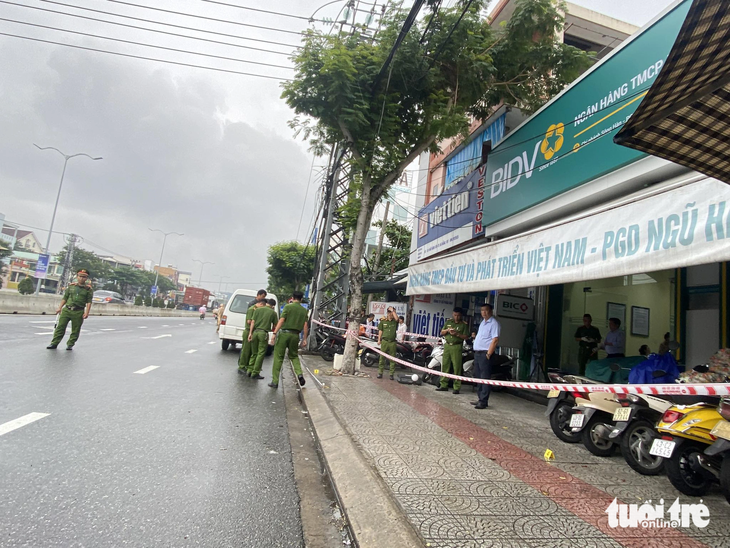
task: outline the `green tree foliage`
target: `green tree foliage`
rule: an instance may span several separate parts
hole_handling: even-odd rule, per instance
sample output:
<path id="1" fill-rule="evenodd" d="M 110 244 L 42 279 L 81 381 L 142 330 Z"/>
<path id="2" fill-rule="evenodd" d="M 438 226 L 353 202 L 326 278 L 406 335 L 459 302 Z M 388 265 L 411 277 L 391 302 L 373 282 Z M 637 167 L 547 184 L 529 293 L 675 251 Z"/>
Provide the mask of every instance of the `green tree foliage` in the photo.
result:
<path id="1" fill-rule="evenodd" d="M 9 259 L 12 255 L 12 250 L 0 244 L 0 288 L 2 288 L 2 277 L 6 274 L 8 266 L 5 261 Z"/>
<path id="2" fill-rule="evenodd" d="M 409 260 L 412 231 L 406 226 L 401 224 L 392 218 L 391 220 L 386 223 L 385 230 L 385 241 L 381 253 L 380 262 L 376 270 L 375 267 L 375 257 L 376 251 L 372 250 L 370 257 L 367 259 L 368 271 L 369 276 L 377 280 L 384 279 L 390 276 L 391 270 L 394 272 L 407 268 Z M 382 221 L 378 220 L 372 225 L 378 228 L 382 228 Z"/>
<path id="3" fill-rule="evenodd" d="M 268 290 L 275 294 L 280 301 L 284 301 L 296 290 L 302 291 L 311 280 L 313 275 L 316 250 L 313 246 L 305 246 L 295 241 L 276 243 L 268 248 Z"/>
<path id="4" fill-rule="evenodd" d="M 33 294 L 35 290 L 35 285 L 33 277 L 25 277 L 18 285 L 18 290 L 22 295 L 26 295 Z"/>
<path id="5" fill-rule="evenodd" d="M 144 306 L 149 307 L 153 306 L 152 305 L 152 299 L 149 295 L 144 298 Z"/>
<path id="6" fill-rule="evenodd" d="M 112 272 L 112 268 L 110 264 L 102 260 L 96 253 L 89 251 L 75 245 L 71 268 L 74 275 L 78 270 L 83 269 L 88 270 L 91 281 L 103 280 L 108 280 Z M 69 245 L 67 243 L 56 256 L 56 260 L 61 264 L 64 264 Z"/>
<path id="7" fill-rule="evenodd" d="M 536 109 L 578 76 L 590 63 L 590 56 L 579 50 L 561 43 L 560 36 L 564 22 L 563 5 L 553 0 L 520 0 L 511 18 L 501 27 L 493 28 L 480 15 L 488 0 L 462 1 L 451 7 L 438 9 L 431 21 L 429 16 L 416 23 L 404 37 L 383 77 L 378 76 L 403 26 L 408 11 L 396 4 L 385 13 L 376 41 L 355 32 L 328 35 L 310 30 L 294 59 L 296 70 L 295 80 L 284 84 L 283 97 L 297 115 L 291 124 L 320 153 L 337 143 L 345 141 L 351 154 L 353 179 L 350 190 L 351 211 L 358 212 L 351 226 L 351 267 L 350 320 L 358 324 L 362 317 L 362 263 L 366 235 L 371 222 L 373 209 L 410 163 L 426 150 L 436 152 L 440 141 L 460 134 L 466 137 L 471 119 L 486 119 L 502 101 L 528 111 Z M 345 355 L 345 372 L 353 372 L 356 344 L 349 340 Z"/>
<path id="8" fill-rule="evenodd" d="M 134 303 L 135 306 L 142 306 L 143 304 L 143 298 L 141 295 L 137 295 L 135 298 Z"/>
<path id="9" fill-rule="evenodd" d="M 175 307 L 175 302 L 173 300 L 169 300 L 171 301 L 168 301 L 167 306 L 168 309 L 174 309 Z"/>
<path id="10" fill-rule="evenodd" d="M 132 267 L 124 266 L 119 266 L 111 271 L 109 278 L 119 289 L 118 290 L 121 294 L 125 296 L 130 293 L 137 293 L 147 282 L 147 278 L 144 271 Z"/>

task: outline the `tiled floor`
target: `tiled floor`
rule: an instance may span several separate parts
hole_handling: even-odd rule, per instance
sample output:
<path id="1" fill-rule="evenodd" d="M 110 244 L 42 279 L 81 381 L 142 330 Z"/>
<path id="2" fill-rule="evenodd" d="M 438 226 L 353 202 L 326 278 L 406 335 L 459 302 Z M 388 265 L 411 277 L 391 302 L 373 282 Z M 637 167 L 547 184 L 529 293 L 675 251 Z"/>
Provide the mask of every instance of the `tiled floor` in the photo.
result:
<path id="1" fill-rule="evenodd" d="M 329 387 L 323 391 L 335 413 L 390 489 L 398 503 L 429 546 L 443 548 L 500 547 L 571 548 L 608 547 L 663 548 L 705 546 L 730 548 L 730 506 L 717 490 L 702 499 L 710 510 L 710 524 L 706 529 L 654 530 L 609 528 L 605 510 L 615 497 L 626 503 L 639 503 L 648 500 L 699 502 L 676 492 L 665 477 L 648 477 L 637 474 L 618 456 L 603 458 L 593 456 L 581 446 L 559 442 L 550 429 L 542 406 L 502 393 L 493 393 L 488 410 L 477 411 L 468 403 L 475 398 L 467 386 L 460 395 L 433 391 L 433 387 L 402 385 L 387 379 L 373 379 L 319 376 Z M 547 448 L 555 452 L 556 460 L 548 464 L 542 458 Z M 322 367 L 316 358 L 306 357 L 312 367 Z"/>

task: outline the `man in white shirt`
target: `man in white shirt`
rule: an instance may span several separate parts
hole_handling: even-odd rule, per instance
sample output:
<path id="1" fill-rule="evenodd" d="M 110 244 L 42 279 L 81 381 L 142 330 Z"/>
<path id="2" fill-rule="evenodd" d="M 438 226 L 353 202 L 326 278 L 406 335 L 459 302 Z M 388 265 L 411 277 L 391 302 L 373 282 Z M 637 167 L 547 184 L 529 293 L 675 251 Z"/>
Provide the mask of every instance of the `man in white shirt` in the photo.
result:
<path id="1" fill-rule="evenodd" d="M 491 376 L 492 366 L 491 362 L 497 348 L 500 334 L 500 324 L 493 315 L 493 308 L 491 304 L 485 303 L 481 308 L 481 315 L 483 319 L 479 326 L 477 334 L 474 342 L 474 351 L 475 355 L 474 362 L 476 377 L 483 379 L 489 379 Z M 486 384 L 479 384 L 478 393 L 478 400 L 472 403 L 476 409 L 484 409 L 488 407 L 488 400 L 491 389 L 490 385 Z"/>
<path id="2" fill-rule="evenodd" d="M 406 324 L 403 316 L 399 316 L 398 322 L 397 333 L 397 340 L 402 343 L 405 339 L 405 334 L 407 330 Z"/>
<path id="3" fill-rule="evenodd" d="M 606 351 L 608 355 L 607 358 L 621 358 L 625 357 L 625 336 L 624 332 L 620 330 L 621 322 L 619 318 L 609 318 L 609 332 L 606 336 L 604 342 L 598 345 Z"/>

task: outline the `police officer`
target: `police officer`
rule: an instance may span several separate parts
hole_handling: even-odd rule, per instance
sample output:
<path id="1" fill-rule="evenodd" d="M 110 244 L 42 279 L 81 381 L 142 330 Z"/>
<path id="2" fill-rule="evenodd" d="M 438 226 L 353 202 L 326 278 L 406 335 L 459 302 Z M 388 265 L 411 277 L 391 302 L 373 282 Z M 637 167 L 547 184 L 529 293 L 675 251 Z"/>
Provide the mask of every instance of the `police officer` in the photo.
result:
<path id="1" fill-rule="evenodd" d="M 251 342 L 251 357 L 253 364 L 250 368 L 251 378 L 258 380 L 265 378 L 260 375 L 264 358 L 268 347 L 268 337 L 269 333 L 277 323 L 278 317 L 275 311 L 267 305 L 267 301 L 264 299 L 257 304 L 252 317 L 252 322 L 248 337 Z"/>
<path id="2" fill-rule="evenodd" d="M 459 306 L 453 309 L 452 319 L 446 321 L 442 330 L 441 334 L 445 339 L 443 355 L 443 359 L 441 371 L 444 373 L 450 373 L 453 368 L 453 374 L 458 375 L 462 375 L 462 354 L 463 342 L 469 337 L 469 325 L 462 320 L 463 311 Z M 440 385 L 435 391 L 448 391 L 448 385 L 449 379 L 443 375 L 440 381 Z M 453 394 L 459 394 L 461 384 L 461 380 L 454 380 L 453 385 Z"/>
<path id="3" fill-rule="evenodd" d="M 252 321 L 254 311 L 257 303 L 261 301 L 255 300 L 249 307 L 246 314 L 245 325 L 242 336 L 242 347 L 238 364 L 239 364 L 238 371 L 239 374 L 248 374 L 250 377 L 251 347 L 251 342 L 249 338 L 250 329 L 250 325 Z"/>
<path id="4" fill-rule="evenodd" d="M 307 318 L 307 311 L 301 304 L 303 293 L 295 291 L 292 296 L 294 301 L 284 306 L 281 316 L 274 330 L 275 335 L 279 332 L 274 351 L 274 361 L 272 371 L 272 382 L 267 385 L 272 388 L 278 388 L 279 376 L 285 353 L 288 348 L 290 360 L 298 377 L 300 386 L 304 386 L 305 382 L 298 356 L 298 347 L 300 343 L 300 334 L 303 330 L 302 344 L 306 345 L 308 333 Z"/>
<path id="5" fill-rule="evenodd" d="M 381 351 L 391 356 L 395 356 L 397 351 L 396 338 L 398 323 L 397 318 L 393 309 L 389 307 L 385 321 L 381 320 L 378 325 L 378 341 Z M 382 378 L 386 359 L 381 353 L 379 361 L 378 373 L 377 378 Z M 395 367 L 395 363 L 391 358 L 390 363 L 390 380 L 394 380 Z"/>
<path id="6" fill-rule="evenodd" d="M 72 322 L 72 331 L 67 343 L 67 350 L 71 350 L 78 339 L 83 321 L 88 317 L 92 303 L 93 289 L 88 280 L 89 274 L 86 269 L 80 269 L 77 274 L 77 281 L 70 283 L 65 291 L 60 305 L 55 313 L 60 315 L 51 343 L 46 349 L 56 349 L 65 334 L 68 323 Z"/>

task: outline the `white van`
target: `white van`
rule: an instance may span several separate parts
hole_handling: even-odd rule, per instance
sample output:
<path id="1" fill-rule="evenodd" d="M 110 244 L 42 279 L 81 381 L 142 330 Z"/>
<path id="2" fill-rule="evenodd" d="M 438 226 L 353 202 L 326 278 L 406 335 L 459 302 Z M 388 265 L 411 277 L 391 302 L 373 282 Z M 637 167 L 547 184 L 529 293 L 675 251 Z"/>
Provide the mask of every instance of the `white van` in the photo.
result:
<path id="1" fill-rule="evenodd" d="M 254 301 L 258 290 L 241 289 L 237 289 L 230 298 L 225 307 L 219 331 L 219 337 L 221 340 L 221 348 L 226 351 L 231 344 L 235 350 L 235 344 L 241 344 L 243 331 L 245 328 L 245 319 L 247 310 Z M 279 314 L 278 300 L 275 294 L 267 293 L 267 299 L 274 299 L 277 303 L 275 309 Z"/>

